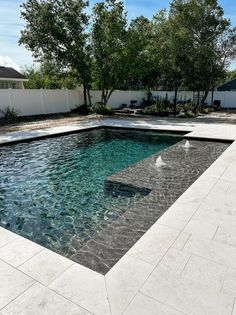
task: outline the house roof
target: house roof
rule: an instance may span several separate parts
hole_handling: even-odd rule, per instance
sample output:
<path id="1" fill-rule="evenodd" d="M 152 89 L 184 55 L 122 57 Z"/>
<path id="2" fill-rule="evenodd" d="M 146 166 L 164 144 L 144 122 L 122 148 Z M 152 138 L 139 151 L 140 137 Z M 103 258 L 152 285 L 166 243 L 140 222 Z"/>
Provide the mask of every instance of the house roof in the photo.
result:
<path id="1" fill-rule="evenodd" d="M 230 85 L 236 81 L 236 78 L 232 78 L 234 79 L 229 79 L 231 80 L 227 81 L 216 88 L 219 90 L 220 89 L 229 87 Z"/>
<path id="2" fill-rule="evenodd" d="M 20 73 L 14 69 L 10 67 L 6 67 L 0 66 L 0 79 L 19 79 L 17 80 L 21 79 L 24 80 L 27 78 L 24 76 Z"/>

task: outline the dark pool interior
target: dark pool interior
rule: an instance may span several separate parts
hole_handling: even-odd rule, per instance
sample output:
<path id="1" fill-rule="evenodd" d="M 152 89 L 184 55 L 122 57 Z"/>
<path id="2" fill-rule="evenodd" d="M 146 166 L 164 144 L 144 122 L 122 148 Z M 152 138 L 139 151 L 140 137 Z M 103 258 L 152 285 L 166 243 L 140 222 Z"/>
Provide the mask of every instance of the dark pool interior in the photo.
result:
<path id="1" fill-rule="evenodd" d="M 150 131 L 124 130 L 120 129 L 99 128 L 69 135 L 0 147 L 0 225 L 16 233 L 63 255 L 69 257 L 83 246 L 97 232 L 102 230 L 115 220 L 142 198 L 141 194 L 129 195 L 120 195 L 107 193 L 104 189 L 104 180 L 109 176 L 172 145 L 183 139 L 181 135 L 164 134 Z"/>

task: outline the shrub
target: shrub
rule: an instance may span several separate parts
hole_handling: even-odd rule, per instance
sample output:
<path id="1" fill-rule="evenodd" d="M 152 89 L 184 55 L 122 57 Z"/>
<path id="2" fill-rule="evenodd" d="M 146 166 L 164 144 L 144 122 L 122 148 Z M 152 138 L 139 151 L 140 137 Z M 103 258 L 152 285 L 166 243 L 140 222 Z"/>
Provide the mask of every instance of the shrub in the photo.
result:
<path id="1" fill-rule="evenodd" d="M 114 112 L 113 111 L 111 107 L 109 106 L 105 106 L 101 104 L 97 103 L 97 104 L 93 106 L 93 112 L 100 115 L 113 115 Z"/>
<path id="2" fill-rule="evenodd" d="M 197 106 L 198 108 L 197 104 L 196 104 L 192 102 L 191 103 L 181 104 L 177 104 L 177 112 L 184 113 L 192 112 L 195 113 L 197 112 Z"/>
<path id="3" fill-rule="evenodd" d="M 195 113 L 190 110 L 186 112 L 181 111 L 176 117 L 179 118 L 195 118 L 196 117 Z"/>
<path id="4" fill-rule="evenodd" d="M 185 114 L 187 118 L 194 118 L 195 116 L 195 114 L 191 111 L 186 112 Z"/>
<path id="5" fill-rule="evenodd" d="M 72 114 L 87 115 L 91 112 L 90 108 L 86 105 L 85 104 L 81 106 L 78 106 L 78 105 L 73 109 L 71 111 Z"/>
<path id="6" fill-rule="evenodd" d="M 201 111 L 202 114 L 208 114 L 210 112 L 209 108 L 202 108 Z"/>
<path id="7" fill-rule="evenodd" d="M 0 112 L 3 116 L 4 119 L 9 122 L 15 122 L 17 119 L 19 112 L 20 111 L 18 111 L 13 108 L 10 108 L 9 106 L 4 109 L 5 110 L 0 110 Z"/>
<path id="8" fill-rule="evenodd" d="M 156 104 L 157 112 L 165 112 L 169 110 L 169 108 L 168 108 L 170 104 L 169 103 L 168 99 L 166 98 L 162 98 L 158 100 L 157 100 Z"/>
<path id="9" fill-rule="evenodd" d="M 154 115 L 160 113 L 165 113 L 169 111 L 169 102 L 167 98 L 157 98 L 156 103 L 154 105 L 148 106 L 143 109 L 143 113 L 145 114 Z"/>
<path id="10" fill-rule="evenodd" d="M 152 106 L 148 106 L 143 109 L 143 113 L 146 114 L 152 115 L 158 112 L 157 111 L 156 105 L 150 105 Z"/>
<path id="11" fill-rule="evenodd" d="M 186 114 L 184 112 L 180 112 L 176 117 L 177 118 L 186 118 Z"/>

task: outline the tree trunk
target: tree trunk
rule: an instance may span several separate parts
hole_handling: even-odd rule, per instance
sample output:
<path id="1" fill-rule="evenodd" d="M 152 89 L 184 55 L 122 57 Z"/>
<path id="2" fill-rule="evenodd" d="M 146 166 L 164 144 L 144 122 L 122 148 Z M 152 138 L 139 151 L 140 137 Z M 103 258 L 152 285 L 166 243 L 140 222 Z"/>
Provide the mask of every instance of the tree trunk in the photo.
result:
<path id="1" fill-rule="evenodd" d="M 102 90 L 101 103 L 104 107 L 105 106 L 107 105 L 108 101 L 110 98 L 114 90 L 113 89 L 109 90 L 108 89 L 104 89 Z"/>
<path id="2" fill-rule="evenodd" d="M 89 107 L 93 106 L 92 105 L 91 100 L 90 88 L 89 84 L 86 84 L 86 88 L 88 103 Z"/>
<path id="3" fill-rule="evenodd" d="M 200 102 L 200 92 L 198 89 L 197 94 L 197 105 L 199 108 Z"/>
<path id="4" fill-rule="evenodd" d="M 87 91 L 86 84 L 83 84 L 83 88 L 84 100 L 84 105 L 87 106 Z"/>
<path id="5" fill-rule="evenodd" d="M 200 92 L 198 89 L 197 94 L 197 104 L 195 110 L 195 116 L 196 118 L 198 111 L 199 113 L 200 107 Z"/>
<path id="6" fill-rule="evenodd" d="M 151 104 L 151 99 L 150 86 L 148 86 L 148 94 L 147 105 L 150 106 Z"/>
<path id="7" fill-rule="evenodd" d="M 206 90 L 204 92 L 204 96 L 201 101 L 200 108 L 200 110 L 204 107 L 205 103 L 206 100 L 209 92 L 210 91 Z"/>
<path id="8" fill-rule="evenodd" d="M 177 104 L 177 100 L 178 86 L 177 82 L 176 81 L 175 88 L 174 103 L 174 118 L 176 118 L 176 114 Z"/>
<path id="9" fill-rule="evenodd" d="M 109 100 L 111 96 L 114 91 L 115 90 L 111 89 L 108 94 L 106 102 L 106 105 Z"/>
<path id="10" fill-rule="evenodd" d="M 104 95 L 105 91 L 102 87 L 101 100 L 101 104 L 104 105 L 104 98 L 105 96 Z"/>
<path id="11" fill-rule="evenodd" d="M 206 100 L 208 96 L 209 91 L 207 90 L 205 90 L 204 99 L 203 97 L 202 103 L 202 107 L 204 107 Z"/>
<path id="12" fill-rule="evenodd" d="M 214 87 L 212 87 L 211 96 L 211 107 L 213 107 L 214 101 Z"/>
<path id="13" fill-rule="evenodd" d="M 108 105 L 107 104 L 108 99 L 107 99 L 109 91 L 108 89 L 105 90 L 104 99 L 104 106 Z"/>

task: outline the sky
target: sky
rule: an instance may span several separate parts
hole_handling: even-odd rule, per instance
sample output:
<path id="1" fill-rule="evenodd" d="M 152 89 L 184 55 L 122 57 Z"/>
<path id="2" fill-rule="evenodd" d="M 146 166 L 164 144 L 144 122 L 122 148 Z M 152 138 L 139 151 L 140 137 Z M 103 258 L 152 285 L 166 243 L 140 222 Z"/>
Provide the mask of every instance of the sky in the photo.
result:
<path id="1" fill-rule="evenodd" d="M 25 0 L 0 0 L 0 66 L 11 66 L 18 70 L 25 66 L 29 66 L 33 64 L 33 59 L 30 52 L 26 50 L 24 46 L 19 46 L 18 43 L 20 35 L 20 31 L 24 28 L 24 21 L 20 17 L 20 6 Z M 129 20 L 137 16 L 142 15 L 146 16 L 147 18 L 151 18 L 153 14 L 164 7 L 169 8 L 169 1 L 159 0 L 125 0 L 125 8 L 128 13 Z M 224 9 L 226 17 L 231 19 L 232 25 L 236 26 L 236 0 L 220 0 L 219 3 Z M 231 64 L 231 69 L 236 69 L 236 61 Z M 91 7 L 98 0 L 90 0 Z"/>

